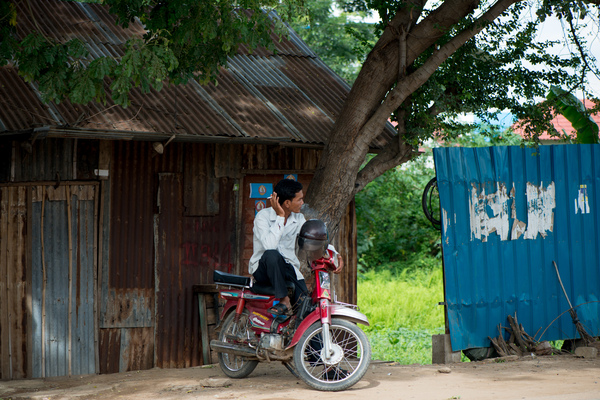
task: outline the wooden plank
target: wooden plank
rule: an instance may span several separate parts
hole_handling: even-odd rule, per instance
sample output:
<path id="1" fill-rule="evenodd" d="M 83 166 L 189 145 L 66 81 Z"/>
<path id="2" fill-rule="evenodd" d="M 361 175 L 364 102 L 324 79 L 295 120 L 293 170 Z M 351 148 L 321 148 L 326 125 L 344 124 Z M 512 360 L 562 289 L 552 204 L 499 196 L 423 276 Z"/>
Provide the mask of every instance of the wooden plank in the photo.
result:
<path id="1" fill-rule="evenodd" d="M 28 320 L 29 310 L 25 302 L 28 284 L 27 265 L 26 261 L 27 241 L 27 188 L 20 186 L 13 189 L 13 210 L 11 214 L 12 234 L 10 235 L 12 254 L 11 263 L 13 272 L 11 285 L 12 291 L 9 301 L 12 310 L 11 345 L 12 379 L 23 379 L 27 377 L 28 355 L 27 339 L 29 335 Z"/>
<path id="2" fill-rule="evenodd" d="M 98 273 L 100 256 L 99 245 L 99 239 L 101 227 L 103 226 L 100 217 L 100 195 L 99 191 L 100 185 L 94 187 L 94 221 L 96 225 L 93 230 L 94 234 L 93 241 L 93 277 L 94 281 L 93 288 L 94 291 L 93 296 L 93 317 L 94 325 L 93 329 L 94 335 L 94 359 L 95 361 L 94 370 L 97 374 L 99 371 L 99 334 L 98 311 L 98 306 L 99 298 L 98 293 L 100 287 L 98 281 Z"/>
<path id="3" fill-rule="evenodd" d="M 201 335 L 202 352 L 203 362 L 204 366 L 205 365 L 211 364 L 208 326 L 206 304 L 205 296 L 202 292 L 197 294 L 198 300 Z"/>
<path id="4" fill-rule="evenodd" d="M 73 320 L 72 309 L 73 299 L 72 301 L 73 285 L 72 279 L 73 275 L 73 256 L 74 258 L 73 249 L 72 226 L 72 210 L 70 186 L 65 186 L 65 196 L 67 204 L 67 215 L 68 247 L 68 322 L 68 333 L 67 352 L 68 376 L 72 375 L 72 332 Z"/>
<path id="5" fill-rule="evenodd" d="M 28 313 L 28 317 L 27 324 L 28 328 L 27 333 L 27 340 L 26 345 L 28 350 L 27 363 L 27 377 L 31 378 L 34 374 L 33 358 L 34 350 L 34 328 L 33 313 L 34 306 L 33 295 L 33 285 L 32 281 L 33 277 L 32 256 L 33 258 L 32 239 L 32 223 L 33 209 L 32 194 L 34 191 L 34 187 L 26 187 L 27 191 L 27 222 L 26 230 L 27 234 L 25 251 L 26 253 L 26 259 L 27 289 L 26 293 L 27 297 L 26 304 L 27 308 L 32 311 Z"/>
<path id="6" fill-rule="evenodd" d="M 46 202 L 45 188 L 44 186 L 41 195 L 42 202 L 41 207 L 40 230 L 41 240 L 42 284 L 42 301 L 41 331 L 41 377 L 46 377 L 45 364 L 46 366 L 46 339 L 45 335 L 46 329 L 46 300 L 47 278 L 47 272 L 45 260 L 44 230 L 45 200 Z"/>
<path id="7" fill-rule="evenodd" d="M 8 276 L 9 272 L 8 263 L 8 241 L 5 239 L 0 240 L 0 326 L 8 327 L 9 324 L 8 284 L 9 280 Z M 0 379 L 11 379 L 10 368 L 10 354 L 9 329 L 2 329 L 0 332 Z M 10 188 L 0 188 L 0 238 L 7 238 L 9 234 L 9 221 L 10 203 L 9 198 Z"/>

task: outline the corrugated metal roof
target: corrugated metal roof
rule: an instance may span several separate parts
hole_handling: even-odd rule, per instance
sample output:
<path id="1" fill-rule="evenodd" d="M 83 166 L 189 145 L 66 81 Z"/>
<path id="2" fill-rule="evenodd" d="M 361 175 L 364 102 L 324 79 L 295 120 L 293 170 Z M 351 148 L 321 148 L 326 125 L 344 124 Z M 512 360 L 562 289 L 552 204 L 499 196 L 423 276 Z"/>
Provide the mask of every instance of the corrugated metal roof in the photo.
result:
<path id="1" fill-rule="evenodd" d="M 184 86 L 167 85 L 159 92 L 152 90 L 148 95 L 135 88 L 131 93 L 131 106 L 125 109 L 115 105 L 109 97 L 104 104 L 93 102 L 84 105 L 75 105 L 68 101 L 44 105 L 40 101 L 34 85 L 25 84 L 14 67 L 7 66 L 0 69 L 0 96 L 3 105 L 0 109 L 0 135 L 26 131 L 38 127 L 51 127 L 45 134 L 51 136 L 91 137 L 154 140 L 176 135 L 175 141 L 224 141 L 290 142 L 319 145 L 324 143 L 349 91 L 349 86 L 321 61 L 293 31 L 288 39 L 275 40 L 276 54 L 260 48 L 251 53 L 242 45 L 237 55 L 229 59 L 229 70 L 222 69 L 217 86 L 210 84 L 203 86 L 194 81 Z M 143 34 L 144 30 L 137 20 L 125 30 L 115 24 L 115 18 L 108 13 L 106 7 L 96 4 L 50 0 L 36 0 L 24 3 L 17 3 L 18 11 L 17 35 L 21 38 L 36 29 L 46 36 L 61 41 L 78 38 L 86 43 L 91 59 L 103 56 L 119 57 L 123 54 L 122 47 L 129 36 Z M 389 125 L 382 137 L 373 142 L 373 147 L 380 148 L 393 136 L 395 130 Z"/>
<path id="2" fill-rule="evenodd" d="M 556 261 L 567 293 L 584 326 L 592 336 L 600 335 L 600 257 L 598 253 L 600 242 L 600 145 L 550 145 L 537 148 L 503 147 L 471 148 L 445 148 L 433 149 L 442 214 L 442 241 L 444 257 L 446 299 L 452 346 L 453 350 L 491 346 L 488 337 L 498 337 L 498 324 L 506 326 L 507 316 L 516 314 L 525 331 L 539 340 L 557 340 L 577 337 L 569 312 L 561 314 L 569 309 L 552 262 Z"/>

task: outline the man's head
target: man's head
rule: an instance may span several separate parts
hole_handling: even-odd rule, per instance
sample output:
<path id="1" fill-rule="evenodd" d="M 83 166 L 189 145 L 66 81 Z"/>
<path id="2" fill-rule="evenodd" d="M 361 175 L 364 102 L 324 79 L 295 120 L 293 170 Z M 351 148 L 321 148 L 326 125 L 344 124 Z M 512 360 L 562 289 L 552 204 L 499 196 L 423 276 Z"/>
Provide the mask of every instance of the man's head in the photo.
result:
<path id="1" fill-rule="evenodd" d="M 294 212 L 300 212 L 299 208 L 303 203 L 302 184 L 294 180 L 288 179 L 284 179 L 279 181 L 275 187 L 273 192 L 276 192 L 278 197 L 278 201 L 281 206 L 290 210 Z M 300 197 L 298 199 L 298 193 Z M 287 200 L 290 203 L 286 203 Z"/>

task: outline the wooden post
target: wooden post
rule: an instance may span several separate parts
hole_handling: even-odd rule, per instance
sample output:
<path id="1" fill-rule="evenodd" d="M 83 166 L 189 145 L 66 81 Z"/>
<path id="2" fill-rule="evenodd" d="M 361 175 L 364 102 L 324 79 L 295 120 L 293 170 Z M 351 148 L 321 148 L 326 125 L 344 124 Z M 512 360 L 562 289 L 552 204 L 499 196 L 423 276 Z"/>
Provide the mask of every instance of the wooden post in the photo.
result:
<path id="1" fill-rule="evenodd" d="M 68 298 L 68 342 L 67 346 L 68 352 L 68 375 L 72 376 L 72 321 L 73 323 L 72 309 L 73 297 L 72 299 L 73 283 L 73 250 L 72 227 L 72 209 L 70 185 L 65 185 L 65 191 L 67 207 L 67 221 L 68 225 L 67 229 L 68 235 L 68 291 L 69 291 Z"/>
<path id="2" fill-rule="evenodd" d="M 207 319 L 206 310 L 206 301 L 204 293 L 198 293 L 199 310 L 201 337 L 202 351 L 203 365 L 211 364 L 210 355 L 210 350 Z"/>
<path id="3" fill-rule="evenodd" d="M 217 322 L 219 317 L 218 294 L 218 290 L 215 284 L 201 284 L 199 285 L 193 285 L 193 292 L 198 296 L 199 315 L 200 331 L 202 350 L 202 357 L 203 365 L 213 364 L 212 363 L 210 344 L 209 319 L 207 308 L 206 295 L 213 295 L 216 297 L 214 306 L 214 310 Z"/>

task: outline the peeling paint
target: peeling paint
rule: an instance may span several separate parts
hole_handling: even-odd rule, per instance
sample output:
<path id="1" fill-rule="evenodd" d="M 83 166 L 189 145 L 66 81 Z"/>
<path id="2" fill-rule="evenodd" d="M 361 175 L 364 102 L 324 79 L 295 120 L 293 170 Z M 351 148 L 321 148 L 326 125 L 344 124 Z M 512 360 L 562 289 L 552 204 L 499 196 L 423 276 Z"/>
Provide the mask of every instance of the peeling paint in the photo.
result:
<path id="1" fill-rule="evenodd" d="M 548 232 L 552 232 L 554 223 L 555 193 L 555 186 L 553 181 L 545 187 L 543 182 L 538 185 L 527 183 L 526 193 L 527 213 L 527 222 L 517 219 L 516 202 L 516 191 L 514 185 L 509 193 L 505 184 L 501 182 L 496 182 L 496 191 L 492 193 L 486 193 L 485 188 L 479 190 L 476 184 L 472 184 L 469 202 L 470 225 L 471 231 L 471 240 L 479 240 L 486 242 L 490 234 L 496 233 L 502 241 L 509 240 L 516 240 L 522 237 L 526 239 L 535 239 L 539 235 L 546 237 Z"/>
<path id="2" fill-rule="evenodd" d="M 444 230 L 444 232 L 447 232 L 448 227 L 449 227 L 447 211 L 446 210 L 442 208 L 442 222 Z"/>
<path id="3" fill-rule="evenodd" d="M 544 239 L 547 235 L 546 231 L 553 232 L 554 218 L 554 208 L 556 207 L 555 196 L 555 186 L 553 181 L 544 189 L 543 182 L 539 187 L 528 182 L 527 185 L 527 206 L 528 216 L 527 229 L 524 234 L 524 239 L 535 239 L 539 233 Z"/>
<path id="4" fill-rule="evenodd" d="M 477 187 L 473 183 L 469 205 L 471 233 L 471 240 L 475 239 L 479 239 L 486 243 L 489 234 L 496 232 L 501 238 L 501 240 L 507 240 L 509 231 L 509 225 L 508 204 L 509 198 L 505 184 L 497 182 L 496 187 L 497 189 L 495 193 L 486 194 L 485 189 L 478 193 Z M 492 217 L 488 214 L 488 207 L 491 211 Z"/>
<path id="5" fill-rule="evenodd" d="M 577 197 L 575 200 L 575 214 L 581 213 L 582 214 L 590 214 L 590 209 L 588 200 L 587 189 L 587 185 L 580 185 Z"/>

